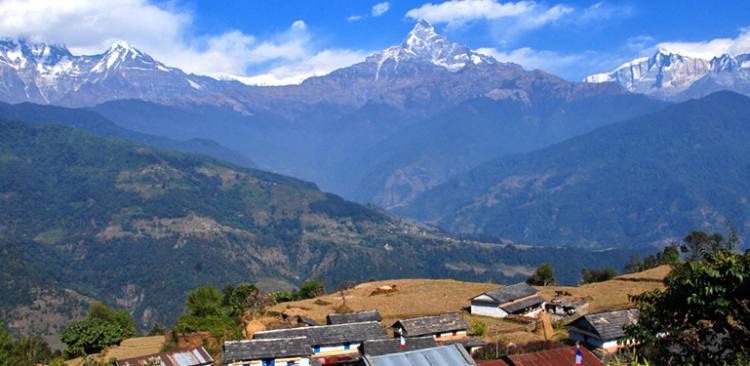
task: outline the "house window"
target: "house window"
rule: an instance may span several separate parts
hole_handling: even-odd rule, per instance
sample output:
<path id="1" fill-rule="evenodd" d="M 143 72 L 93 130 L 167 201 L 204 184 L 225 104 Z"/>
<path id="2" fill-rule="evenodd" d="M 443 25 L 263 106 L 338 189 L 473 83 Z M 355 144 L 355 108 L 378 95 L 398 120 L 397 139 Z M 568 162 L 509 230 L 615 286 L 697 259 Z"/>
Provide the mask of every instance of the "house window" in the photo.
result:
<path id="1" fill-rule="evenodd" d="M 315 354 L 317 354 L 321 352 L 321 350 L 320 346 L 315 346 L 313 349 Z"/>
<path id="2" fill-rule="evenodd" d="M 350 345 L 350 343 L 344 343 L 344 350 L 350 350 L 351 343 Z"/>
<path id="3" fill-rule="evenodd" d="M 295 366 L 296 363 L 293 361 L 287 361 L 286 366 Z"/>
<path id="4" fill-rule="evenodd" d="M 452 334 L 453 336 L 457 336 L 458 332 L 457 331 L 453 331 Z"/>
<path id="5" fill-rule="evenodd" d="M 437 333 L 435 337 L 439 339 L 439 337 L 440 339 L 442 335 L 439 333 L 438 334 Z"/>
<path id="6" fill-rule="evenodd" d="M 275 366 L 275 359 L 265 359 L 263 360 L 262 361 L 262 366 Z"/>

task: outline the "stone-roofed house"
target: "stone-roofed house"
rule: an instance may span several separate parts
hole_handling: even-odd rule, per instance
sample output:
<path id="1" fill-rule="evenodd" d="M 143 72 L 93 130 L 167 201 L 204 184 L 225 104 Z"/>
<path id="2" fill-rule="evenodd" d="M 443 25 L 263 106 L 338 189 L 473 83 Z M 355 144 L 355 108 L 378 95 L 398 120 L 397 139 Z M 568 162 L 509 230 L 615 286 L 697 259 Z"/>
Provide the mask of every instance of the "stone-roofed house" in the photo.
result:
<path id="1" fill-rule="evenodd" d="M 638 313 L 636 309 L 623 310 L 588 314 L 577 318 L 566 326 L 571 340 L 585 343 L 596 348 L 600 348 L 606 352 L 612 352 L 618 350 L 621 346 L 617 342 L 626 339 L 626 335 L 623 327 L 637 322 Z"/>
<path id="2" fill-rule="evenodd" d="M 165 352 L 153 354 L 119 360 L 115 362 L 115 366 L 140 366 L 148 364 L 150 362 L 158 362 L 163 366 L 214 366 L 214 360 L 204 347 L 196 347 L 192 348 L 170 352 Z"/>
<path id="3" fill-rule="evenodd" d="M 369 340 L 386 338 L 387 337 L 379 322 L 370 322 L 350 323 L 334 325 L 311 326 L 296 328 L 261 331 L 254 334 L 254 339 L 291 338 L 306 337 L 313 350 L 313 359 L 319 360 L 324 364 L 330 364 L 346 362 L 356 362 L 359 358 L 359 348 L 364 341 Z"/>
<path id="4" fill-rule="evenodd" d="M 310 344 L 306 337 L 297 337 L 293 338 L 285 338 L 259 339 L 235 341 L 225 341 L 222 350 L 222 356 L 223 364 L 229 366 L 309 366 L 312 353 L 312 349 Z"/>
<path id="5" fill-rule="evenodd" d="M 437 347 L 437 344 L 432 336 L 426 336 L 424 337 L 415 337 L 407 339 L 405 342 L 404 348 L 401 347 L 401 341 L 397 338 L 393 338 L 373 340 L 364 341 L 360 349 L 362 355 L 376 356 L 393 353 L 398 353 L 404 351 L 409 351 L 419 349 L 432 348 Z"/>
<path id="6" fill-rule="evenodd" d="M 432 348 L 421 349 L 404 352 L 387 354 L 378 356 L 364 355 L 363 360 L 365 366 L 421 366 L 425 365 L 436 366 L 476 366 L 476 363 L 465 349 L 459 345 L 446 345 Z"/>
<path id="7" fill-rule="evenodd" d="M 459 343 L 472 353 L 486 344 L 483 341 L 468 337 L 468 325 L 464 320 L 460 313 L 448 313 L 435 316 L 427 316 L 396 321 L 391 327 L 393 331 L 394 337 L 404 336 L 408 340 L 415 337 L 432 336 L 439 345 L 453 343 Z"/>
<path id="8" fill-rule="evenodd" d="M 511 314 L 522 315 L 528 317 L 536 317 L 543 310 L 544 300 L 539 294 L 537 290 L 525 283 L 518 283 L 483 293 L 471 299 L 471 313 L 475 315 L 479 315 L 500 318 L 504 318 Z"/>
<path id="9" fill-rule="evenodd" d="M 377 310 L 367 310 L 363 311 L 346 313 L 334 313 L 328 314 L 327 319 L 327 324 L 332 325 L 339 324 L 352 323 L 372 321 L 379 321 L 383 320 L 380 314 Z"/>

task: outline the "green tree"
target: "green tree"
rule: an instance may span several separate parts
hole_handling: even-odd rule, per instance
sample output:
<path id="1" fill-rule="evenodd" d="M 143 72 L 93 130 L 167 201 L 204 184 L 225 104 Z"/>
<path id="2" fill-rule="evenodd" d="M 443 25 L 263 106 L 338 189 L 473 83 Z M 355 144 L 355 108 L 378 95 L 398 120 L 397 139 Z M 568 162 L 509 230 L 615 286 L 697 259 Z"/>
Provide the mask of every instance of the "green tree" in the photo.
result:
<path id="1" fill-rule="evenodd" d="M 582 280 L 583 284 L 593 283 L 598 282 L 606 281 L 612 279 L 618 275 L 617 271 L 612 268 L 607 268 L 603 269 L 582 269 Z"/>
<path id="2" fill-rule="evenodd" d="M 721 242 L 717 237 L 698 235 L 693 232 L 687 241 L 698 244 L 700 259 L 676 264 L 671 274 L 664 279 L 665 290 L 653 290 L 630 298 L 636 303 L 639 310 L 639 318 L 636 324 L 626 327 L 627 334 L 639 343 L 639 352 L 654 364 L 673 365 L 719 365 L 723 364 L 738 365 L 748 360 L 740 357 L 750 354 L 750 250 L 741 255 L 733 252 L 723 245 L 719 246 L 712 245 Z M 705 247 L 706 240 L 714 242 Z"/>
<path id="3" fill-rule="evenodd" d="M 197 317 L 218 316 L 222 314 L 222 308 L 223 296 L 214 286 L 204 286 L 203 287 L 199 287 L 189 292 L 186 305 L 189 314 Z"/>
<path id="4" fill-rule="evenodd" d="M 228 310 L 229 315 L 233 317 L 238 317 L 242 316 L 245 309 L 257 310 L 265 305 L 261 291 L 254 284 L 242 284 L 235 286 L 226 286 L 223 290 L 224 299 L 223 300 L 223 304 Z"/>
<path id="5" fill-rule="evenodd" d="M 122 340 L 136 335 L 135 323 L 131 316 L 123 310 L 113 310 L 104 303 L 98 302 L 91 305 L 88 315 L 84 320 L 72 323 L 63 330 L 62 337 L 62 341 L 66 344 L 65 355 L 70 358 L 98 352 L 109 345 L 119 344 Z"/>
<path id="6" fill-rule="evenodd" d="M 16 340 L 5 327 L 0 324 L 0 366 L 32 366 L 38 364 L 47 364 L 56 356 L 50 349 L 48 344 L 41 338 L 37 336 L 25 337 Z"/>
<path id="7" fill-rule="evenodd" d="M 683 239 L 683 243 L 680 249 L 682 252 L 687 254 L 689 260 L 696 260 L 704 257 L 707 253 L 711 253 L 721 251 L 732 251 L 737 245 L 739 240 L 735 230 L 729 223 L 729 237 L 725 238 L 722 233 L 716 232 L 711 234 L 701 231 L 694 231 L 689 234 Z"/>
<path id="8" fill-rule="evenodd" d="M 536 269 L 536 270 L 526 281 L 529 285 L 542 286 L 546 286 L 555 283 L 555 274 L 554 269 L 550 263 L 545 262 Z"/>
<path id="9" fill-rule="evenodd" d="M 300 288 L 298 294 L 298 299 L 307 299 L 316 297 L 321 296 L 325 294 L 325 287 L 323 283 L 312 279 L 305 282 Z"/>

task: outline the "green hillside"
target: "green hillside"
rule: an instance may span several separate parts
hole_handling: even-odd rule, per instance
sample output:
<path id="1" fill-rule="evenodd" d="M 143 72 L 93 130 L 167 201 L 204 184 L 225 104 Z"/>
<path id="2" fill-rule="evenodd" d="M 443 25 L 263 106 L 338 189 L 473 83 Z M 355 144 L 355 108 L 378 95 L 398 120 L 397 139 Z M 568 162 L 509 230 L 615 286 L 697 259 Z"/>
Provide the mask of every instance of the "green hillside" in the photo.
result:
<path id="1" fill-rule="evenodd" d="M 490 234 L 512 240 L 550 244 L 642 246 L 680 238 L 694 228 L 725 229 L 728 218 L 742 234 L 750 230 L 750 133 L 750 98 L 729 92 L 720 92 L 699 100 L 692 100 L 661 111 L 602 128 L 587 134 L 535 152 L 502 158 L 483 165 L 462 176 L 432 190 L 401 213 L 435 223 L 451 231 Z"/>
<path id="2" fill-rule="evenodd" d="M 27 331 L 55 331 L 46 321 L 71 321 L 91 297 L 130 310 L 143 330 L 155 322 L 170 325 L 183 310 L 186 291 L 199 285 L 253 282 L 266 289 L 289 289 L 309 278 L 319 278 L 333 288 L 344 279 L 359 282 L 374 278 L 452 278 L 506 282 L 524 279 L 540 262 L 551 261 L 558 269 L 558 279 L 564 283 L 577 283 L 581 268 L 592 265 L 621 267 L 632 251 L 597 252 L 570 248 L 525 248 L 455 239 L 428 227 L 410 224 L 376 210 L 319 191 L 314 184 L 266 172 L 234 166 L 205 157 L 174 153 L 101 137 L 67 127 L 0 121 L 0 238 L 2 286 L 0 290 L 0 312 L 15 328 Z M 48 300 L 50 314 L 17 310 L 37 301 L 39 286 L 61 295 Z M 55 308 L 57 298 L 64 309 Z"/>

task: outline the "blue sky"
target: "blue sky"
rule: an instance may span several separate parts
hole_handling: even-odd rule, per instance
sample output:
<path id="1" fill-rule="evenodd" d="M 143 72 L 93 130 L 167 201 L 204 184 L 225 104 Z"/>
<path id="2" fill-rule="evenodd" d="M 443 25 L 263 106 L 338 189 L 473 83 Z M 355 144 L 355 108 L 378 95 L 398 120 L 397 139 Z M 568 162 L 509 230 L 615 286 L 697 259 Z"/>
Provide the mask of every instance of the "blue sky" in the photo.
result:
<path id="1" fill-rule="evenodd" d="M 527 68 L 539 68 L 576 81 L 587 74 L 608 70 L 630 59 L 652 53 L 660 47 L 694 56 L 709 57 L 726 52 L 734 54 L 750 51 L 750 2 L 742 0 L 730 1 L 529 1 L 511 2 L 499 0 L 439 1 L 287 0 L 279 1 L 112 0 L 108 1 L 0 0 L 0 31 L 1 35 L 67 44 L 74 53 L 100 53 L 114 40 L 123 39 L 166 63 L 192 72 L 217 76 L 236 76 L 249 83 L 278 84 L 298 82 L 308 76 L 322 74 L 361 60 L 368 54 L 400 42 L 418 18 L 425 18 L 451 39 L 506 61 L 516 62 Z"/>

